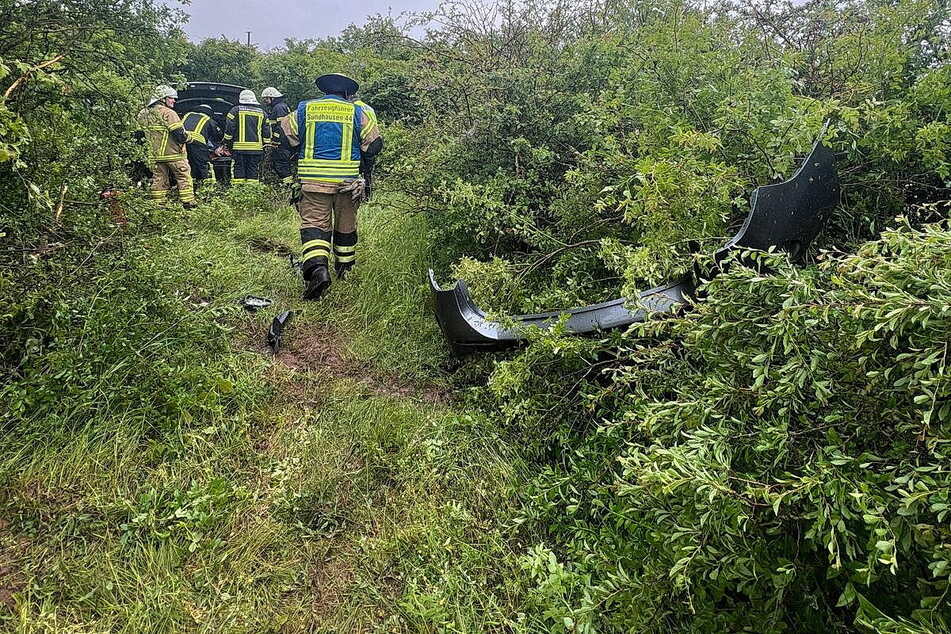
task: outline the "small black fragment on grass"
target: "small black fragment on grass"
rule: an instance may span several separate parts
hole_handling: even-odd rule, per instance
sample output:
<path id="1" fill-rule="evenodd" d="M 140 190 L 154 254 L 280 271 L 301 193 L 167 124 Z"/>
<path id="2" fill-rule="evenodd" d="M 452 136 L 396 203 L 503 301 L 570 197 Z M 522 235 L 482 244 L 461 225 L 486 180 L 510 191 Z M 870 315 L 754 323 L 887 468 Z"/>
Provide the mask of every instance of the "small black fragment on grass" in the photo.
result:
<path id="1" fill-rule="evenodd" d="M 249 311 L 254 312 L 262 308 L 268 307 L 272 305 L 272 300 L 252 295 L 247 295 L 239 301 L 245 309 Z"/>
<path id="2" fill-rule="evenodd" d="M 275 355 L 280 349 L 282 335 L 284 328 L 294 315 L 294 311 L 284 311 L 274 318 L 268 330 L 266 343 Z"/>

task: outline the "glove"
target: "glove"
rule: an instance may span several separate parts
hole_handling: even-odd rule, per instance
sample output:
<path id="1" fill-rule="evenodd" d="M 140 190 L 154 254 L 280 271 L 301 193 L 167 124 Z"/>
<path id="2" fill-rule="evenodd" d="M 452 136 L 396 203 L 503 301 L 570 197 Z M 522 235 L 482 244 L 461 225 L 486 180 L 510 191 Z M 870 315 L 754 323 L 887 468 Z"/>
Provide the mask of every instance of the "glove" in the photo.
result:
<path id="1" fill-rule="evenodd" d="M 352 201 L 356 204 L 363 202 L 366 198 L 366 181 L 362 178 L 358 178 L 351 181 L 345 182 L 343 186 L 338 191 L 341 193 L 350 192 Z"/>

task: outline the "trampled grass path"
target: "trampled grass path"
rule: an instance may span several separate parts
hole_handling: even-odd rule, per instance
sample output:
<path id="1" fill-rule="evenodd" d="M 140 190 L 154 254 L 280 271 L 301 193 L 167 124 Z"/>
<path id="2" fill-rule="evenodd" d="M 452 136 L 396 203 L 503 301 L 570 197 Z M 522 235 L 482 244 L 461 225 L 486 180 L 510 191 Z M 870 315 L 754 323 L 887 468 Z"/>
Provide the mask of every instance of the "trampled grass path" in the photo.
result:
<path id="1" fill-rule="evenodd" d="M 128 327 L 155 330 L 133 354 L 152 371 L 177 377 L 173 393 L 159 395 L 163 413 L 124 405 L 119 395 L 133 392 L 141 379 L 122 370 L 127 363 L 117 358 L 92 384 L 98 400 L 116 405 L 83 410 L 81 403 L 64 401 L 57 433 L 41 430 L 42 421 L 31 421 L 21 437 L 7 436 L 2 465 L 4 491 L 0 532 L 0 629 L 18 632 L 244 632 L 483 631 L 504 628 L 517 590 L 504 582 L 514 559 L 506 538 L 519 462 L 498 431 L 455 398 L 444 371 L 449 355 L 425 303 L 426 228 L 421 217 L 403 214 L 384 199 L 362 208 L 358 271 L 317 304 L 300 301 L 301 282 L 285 256 L 297 250 L 297 218 L 292 209 L 257 189 L 211 198 L 162 226 L 130 258 L 133 270 L 119 278 L 127 286 L 145 271 L 164 301 L 162 314 L 137 316 Z M 263 345 L 267 325 L 279 310 L 297 311 L 279 354 L 273 357 Z M 237 303 L 247 293 L 271 298 L 274 305 L 256 313 L 245 312 Z M 126 335 L 118 320 L 98 340 L 87 334 L 82 345 L 101 345 Z M 86 319 L 111 306 L 101 292 L 84 301 Z"/>

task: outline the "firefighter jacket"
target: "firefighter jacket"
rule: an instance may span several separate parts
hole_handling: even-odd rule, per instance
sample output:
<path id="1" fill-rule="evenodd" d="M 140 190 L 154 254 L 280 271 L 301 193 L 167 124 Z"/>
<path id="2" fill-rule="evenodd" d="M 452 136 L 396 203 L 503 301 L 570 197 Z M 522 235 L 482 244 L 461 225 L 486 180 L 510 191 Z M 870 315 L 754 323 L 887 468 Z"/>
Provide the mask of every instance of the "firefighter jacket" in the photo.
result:
<path id="1" fill-rule="evenodd" d="M 318 99 L 301 102 L 295 112 L 282 120 L 282 128 L 292 146 L 298 146 L 298 175 L 306 192 L 308 183 L 331 186 L 318 188 L 335 190 L 340 183 L 358 178 L 361 159 L 375 141 L 380 140 L 374 147 L 383 145 L 378 127 L 371 124 L 370 117 L 362 107 L 334 95 L 327 95 Z"/>
<path id="2" fill-rule="evenodd" d="M 358 99 L 353 102 L 356 106 L 360 106 L 367 116 L 369 120 L 369 126 L 372 128 L 378 128 L 378 121 L 377 116 L 374 109 L 363 101 Z"/>
<path id="3" fill-rule="evenodd" d="M 279 121 L 290 113 L 290 109 L 285 102 L 283 97 L 278 97 L 273 99 L 268 114 L 268 118 L 267 122 L 271 131 L 271 143 L 283 149 L 290 150 L 290 147 L 280 125 Z"/>
<path id="4" fill-rule="evenodd" d="M 221 140 L 222 134 L 220 128 L 210 116 L 204 113 L 198 112 L 188 112 L 182 120 L 183 126 L 190 140 L 211 148 L 215 147 Z"/>
<path id="5" fill-rule="evenodd" d="M 158 162 L 171 162 L 185 159 L 186 154 L 185 145 L 188 139 L 181 120 L 176 112 L 163 104 L 157 103 L 141 110 L 137 116 L 137 121 L 145 132 L 149 145 L 149 152 L 151 160 Z"/>
<path id="6" fill-rule="evenodd" d="M 260 106 L 252 105 L 237 105 L 229 112 L 226 119 L 226 127 L 223 142 L 236 152 L 263 152 L 264 143 L 270 134 L 264 110 Z"/>

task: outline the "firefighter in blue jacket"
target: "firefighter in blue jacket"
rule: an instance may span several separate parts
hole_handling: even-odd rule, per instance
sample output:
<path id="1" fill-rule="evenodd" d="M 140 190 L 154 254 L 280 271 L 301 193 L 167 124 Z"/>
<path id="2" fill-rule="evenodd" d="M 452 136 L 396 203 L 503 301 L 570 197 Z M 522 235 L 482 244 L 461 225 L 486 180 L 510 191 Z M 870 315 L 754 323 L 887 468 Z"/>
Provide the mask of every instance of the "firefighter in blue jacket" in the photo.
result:
<path id="1" fill-rule="evenodd" d="M 364 197 L 365 182 L 360 175 L 361 161 L 367 157 L 374 157 L 382 150 L 383 140 L 378 127 L 364 108 L 349 101 L 359 88 L 356 81 L 341 74 L 328 74 L 317 78 L 316 83 L 325 96 L 298 104 L 297 110 L 281 120 L 281 128 L 291 147 L 298 147 L 298 178 L 302 188 L 297 206 L 301 219 L 302 269 L 305 281 L 304 298 L 317 300 L 324 294 L 331 284 L 329 264 L 333 258 L 337 278 L 342 279 L 355 265 L 357 238 L 357 210 Z"/>

